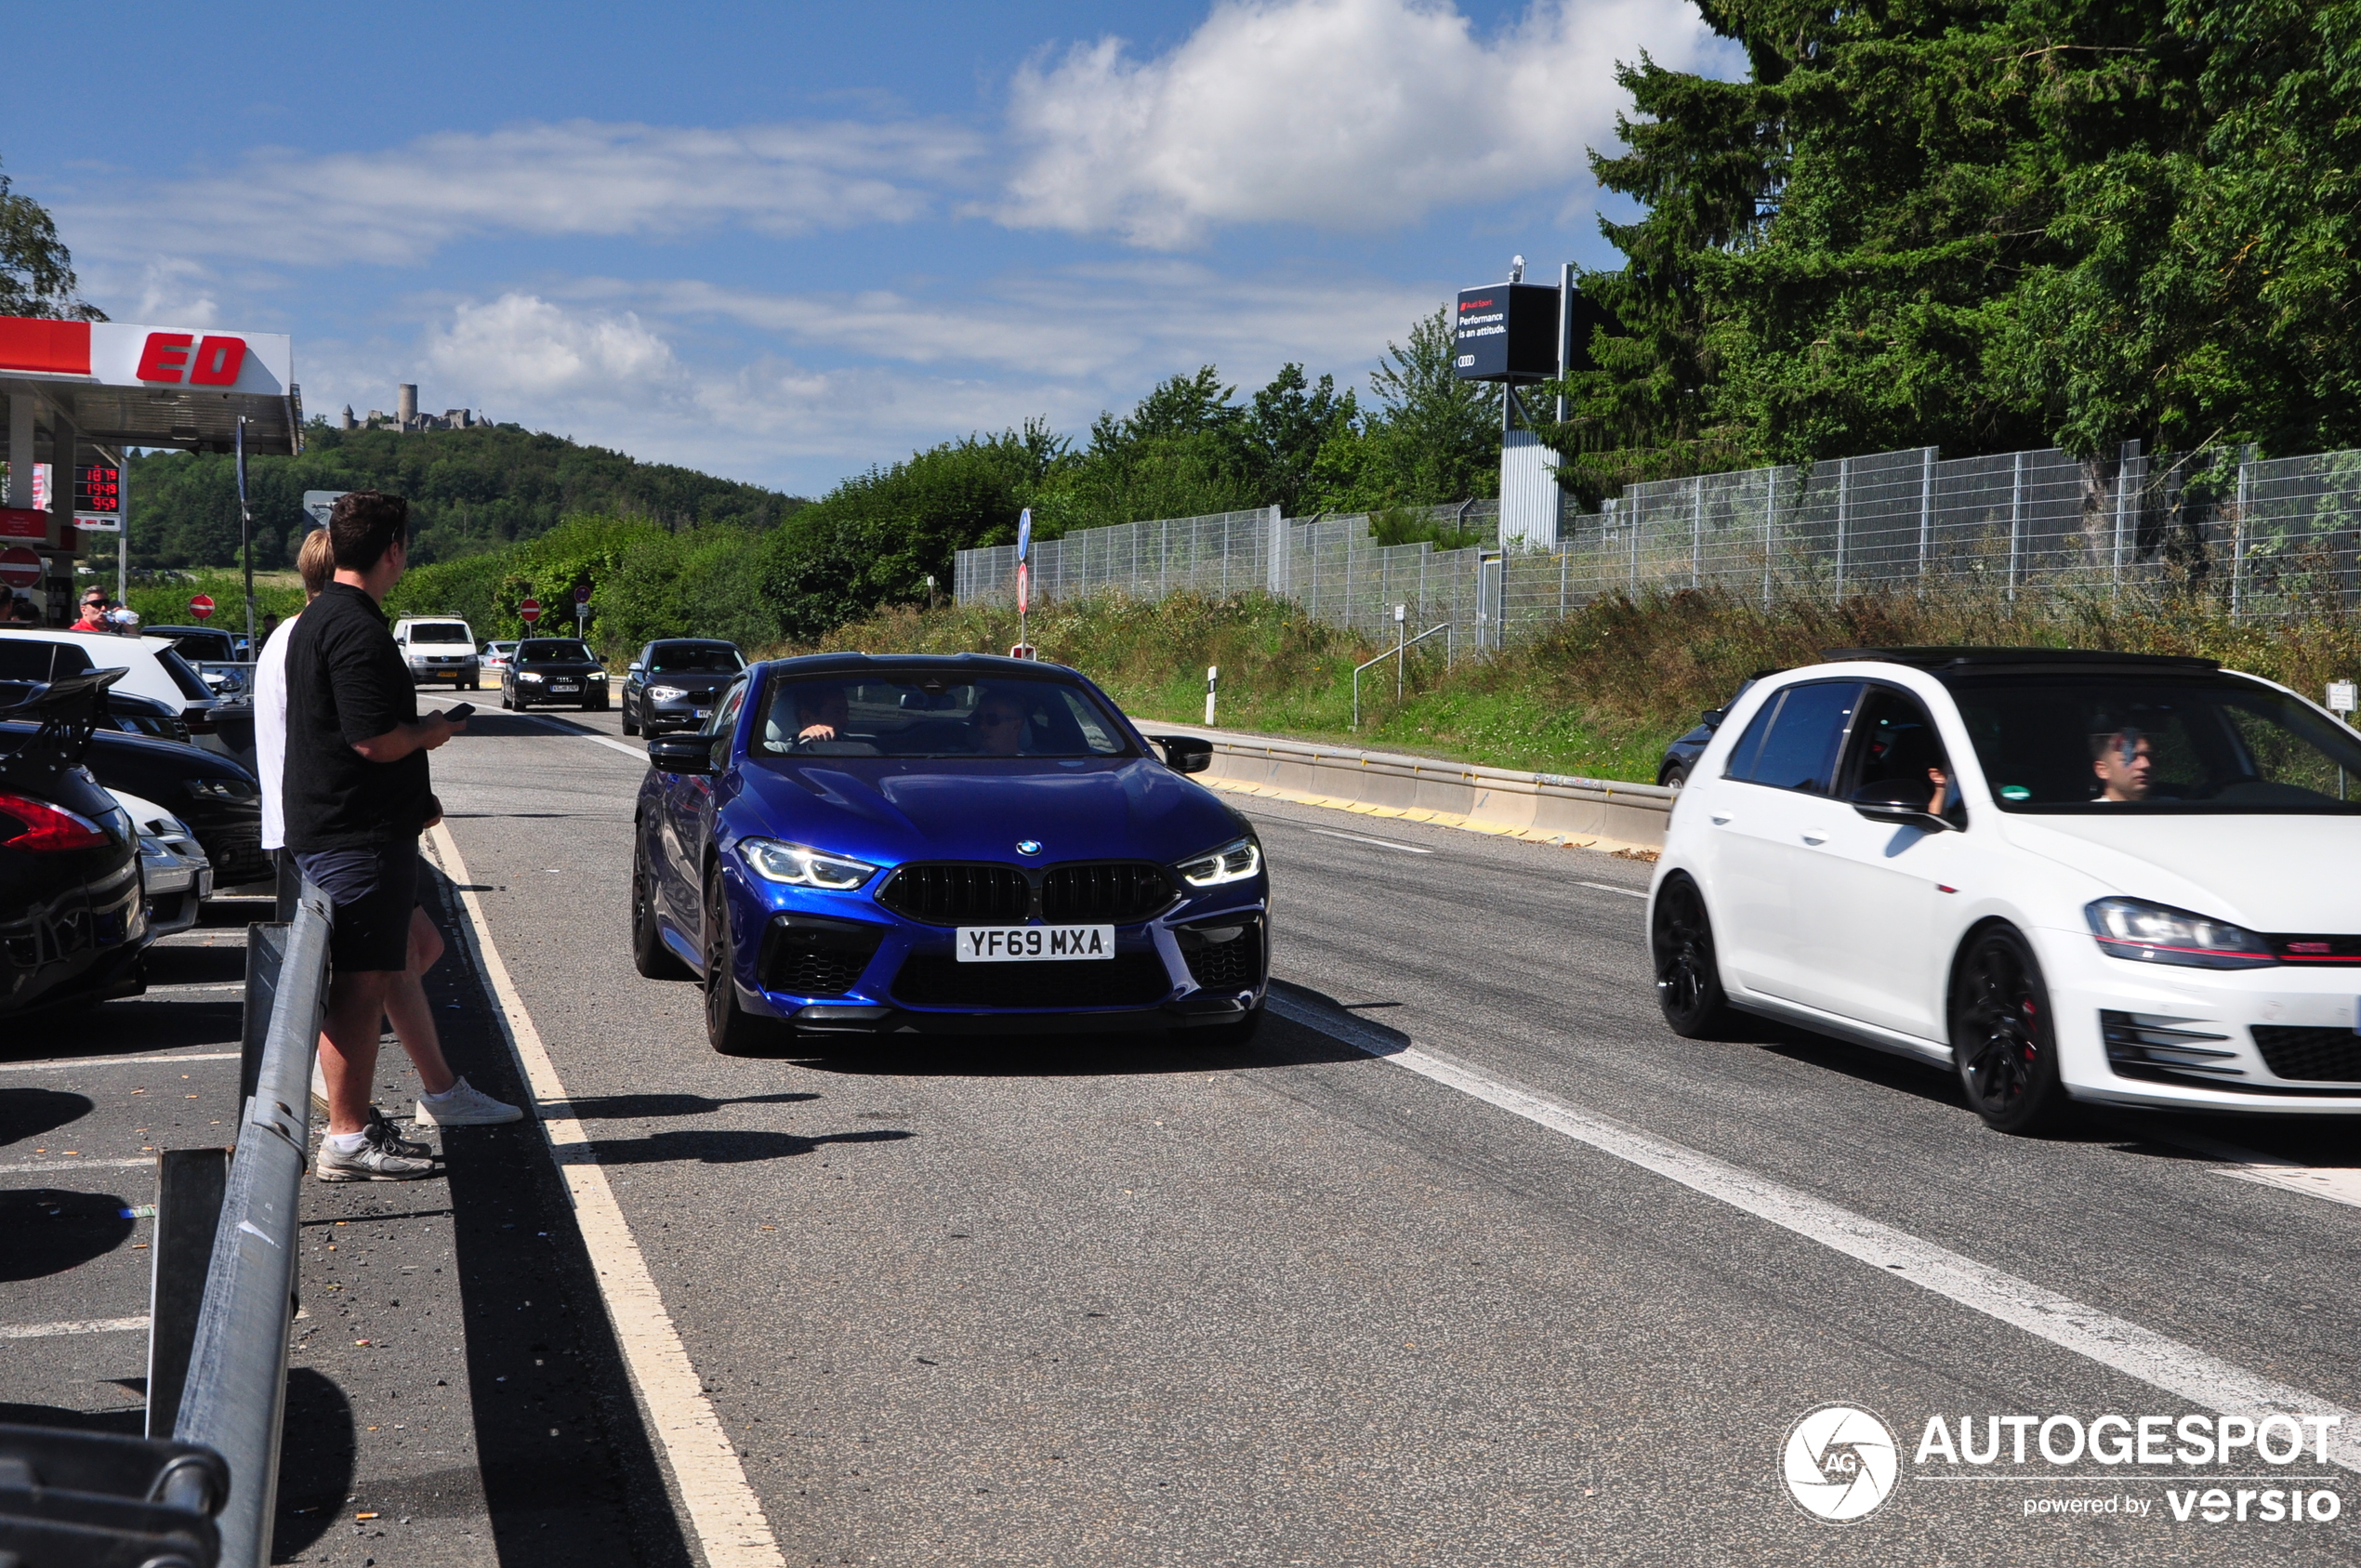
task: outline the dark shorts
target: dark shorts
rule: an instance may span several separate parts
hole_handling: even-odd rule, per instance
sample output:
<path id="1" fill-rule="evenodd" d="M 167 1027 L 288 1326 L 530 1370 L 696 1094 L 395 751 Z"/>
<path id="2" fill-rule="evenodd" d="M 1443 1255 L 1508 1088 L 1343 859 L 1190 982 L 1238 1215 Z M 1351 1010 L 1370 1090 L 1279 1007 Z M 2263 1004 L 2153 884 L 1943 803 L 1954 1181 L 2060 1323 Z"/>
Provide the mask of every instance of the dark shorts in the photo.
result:
<path id="1" fill-rule="evenodd" d="M 330 962 L 335 972 L 399 971 L 406 968 L 412 913 L 418 901 L 420 860 L 414 843 L 407 841 L 381 848 L 333 850 L 295 856 L 303 875 L 328 895 L 334 908 Z"/>

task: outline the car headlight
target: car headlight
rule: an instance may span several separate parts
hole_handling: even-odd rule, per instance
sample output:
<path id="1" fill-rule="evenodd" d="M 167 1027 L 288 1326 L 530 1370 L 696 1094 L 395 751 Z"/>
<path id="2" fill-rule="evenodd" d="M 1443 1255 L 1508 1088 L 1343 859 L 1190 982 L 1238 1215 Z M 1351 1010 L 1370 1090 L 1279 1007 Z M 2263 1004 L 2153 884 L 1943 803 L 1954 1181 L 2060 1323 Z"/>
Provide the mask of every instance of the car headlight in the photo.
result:
<path id="1" fill-rule="evenodd" d="M 2263 937 L 2235 925 L 2170 906 L 2134 898 L 2112 897 L 2088 903 L 2085 914 L 2102 952 L 2121 958 L 2207 968 L 2238 968 L 2272 966 L 2278 958 Z"/>
<path id="2" fill-rule="evenodd" d="M 189 778 L 181 781 L 184 789 L 192 797 L 202 800 L 220 800 L 240 801 L 255 798 L 255 787 L 240 780 L 222 778 Z"/>
<path id="3" fill-rule="evenodd" d="M 656 685 L 647 689 L 647 696 L 653 700 L 661 702 L 676 701 L 685 698 L 688 694 L 685 689 L 668 685 Z"/>
<path id="4" fill-rule="evenodd" d="M 765 879 L 778 884 L 847 891 L 862 887 L 878 868 L 849 858 L 829 855 L 810 848 L 768 838 L 752 837 L 741 840 L 738 848 L 749 870 Z"/>
<path id="5" fill-rule="evenodd" d="M 521 682 L 540 683 L 545 679 L 543 675 L 537 672 L 520 672 L 517 678 Z"/>
<path id="6" fill-rule="evenodd" d="M 1261 870 L 1260 844 L 1249 835 L 1181 863 L 1175 869 L 1192 888 L 1210 888 L 1250 878 Z"/>

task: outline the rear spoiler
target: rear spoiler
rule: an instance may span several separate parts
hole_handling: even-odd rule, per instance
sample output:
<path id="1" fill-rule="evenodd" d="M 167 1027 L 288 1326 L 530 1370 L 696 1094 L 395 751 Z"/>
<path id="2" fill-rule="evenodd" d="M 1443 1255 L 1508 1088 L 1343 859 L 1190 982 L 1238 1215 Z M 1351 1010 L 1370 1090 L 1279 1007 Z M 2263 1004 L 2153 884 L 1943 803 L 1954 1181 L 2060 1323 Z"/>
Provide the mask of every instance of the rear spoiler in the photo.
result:
<path id="1" fill-rule="evenodd" d="M 0 720 L 36 721 L 42 726 L 36 734 L 6 755 L 12 759 L 47 749 L 61 766 L 73 766 L 84 759 L 91 736 L 107 712 L 106 690 L 129 673 L 125 667 L 92 670 L 49 682 L 0 682 Z"/>

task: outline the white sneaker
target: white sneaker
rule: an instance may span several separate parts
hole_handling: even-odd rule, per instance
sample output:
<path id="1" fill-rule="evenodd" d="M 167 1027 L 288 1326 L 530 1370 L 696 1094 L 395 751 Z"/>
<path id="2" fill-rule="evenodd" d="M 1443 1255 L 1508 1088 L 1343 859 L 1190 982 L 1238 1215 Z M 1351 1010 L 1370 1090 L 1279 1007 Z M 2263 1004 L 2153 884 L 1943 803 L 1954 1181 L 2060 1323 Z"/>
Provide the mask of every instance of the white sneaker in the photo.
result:
<path id="1" fill-rule="evenodd" d="M 419 1095 L 413 1122 L 420 1125 L 447 1127 L 501 1125 L 520 1120 L 523 1113 L 520 1107 L 502 1102 L 473 1088 L 462 1075 L 443 1096 Z"/>
<path id="2" fill-rule="evenodd" d="M 442 1174 L 433 1161 L 406 1155 L 385 1144 L 366 1141 L 358 1149 L 348 1153 L 337 1149 L 332 1140 L 323 1140 L 314 1164 L 315 1179 L 327 1182 L 414 1180 Z"/>

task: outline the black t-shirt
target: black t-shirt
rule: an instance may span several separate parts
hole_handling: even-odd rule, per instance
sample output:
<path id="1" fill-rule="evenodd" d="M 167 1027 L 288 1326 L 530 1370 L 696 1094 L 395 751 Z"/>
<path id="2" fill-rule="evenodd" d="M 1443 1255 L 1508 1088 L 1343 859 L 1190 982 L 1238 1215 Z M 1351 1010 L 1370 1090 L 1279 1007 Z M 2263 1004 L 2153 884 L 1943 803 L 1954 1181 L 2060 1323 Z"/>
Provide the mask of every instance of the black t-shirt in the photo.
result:
<path id="1" fill-rule="evenodd" d="M 428 754 L 420 749 L 392 763 L 370 762 L 352 749 L 352 742 L 373 740 L 419 718 L 415 685 L 380 608 L 364 591 L 333 582 L 295 623 L 287 651 L 287 722 L 283 792 L 286 845 L 298 853 L 377 846 L 416 837 L 432 808 Z"/>

